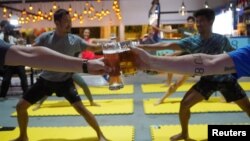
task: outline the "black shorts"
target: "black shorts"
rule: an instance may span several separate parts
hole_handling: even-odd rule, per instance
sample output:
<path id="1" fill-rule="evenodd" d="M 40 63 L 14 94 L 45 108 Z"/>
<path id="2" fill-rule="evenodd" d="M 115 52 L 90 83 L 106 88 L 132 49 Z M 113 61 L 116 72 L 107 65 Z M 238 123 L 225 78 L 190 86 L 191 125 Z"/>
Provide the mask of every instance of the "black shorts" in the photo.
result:
<path id="1" fill-rule="evenodd" d="M 220 91 L 222 95 L 223 95 L 227 102 L 230 102 L 238 100 L 244 98 L 246 95 L 245 91 L 244 91 L 238 83 L 237 81 L 219 82 L 209 81 L 205 80 L 201 80 L 195 84 L 192 88 L 196 90 L 198 92 L 203 96 L 204 96 L 207 101 L 209 98 L 214 92 L 219 91 Z"/>
<path id="2" fill-rule="evenodd" d="M 40 77 L 37 81 L 26 93 L 23 97 L 25 100 L 32 104 L 36 103 L 38 101 L 47 95 L 48 96 L 52 95 L 52 93 L 56 93 L 57 96 L 64 97 L 68 100 L 71 104 L 78 101 L 81 101 L 81 99 L 77 92 L 73 83 L 73 82 L 72 78 L 62 82 L 55 82 L 46 80 Z"/>

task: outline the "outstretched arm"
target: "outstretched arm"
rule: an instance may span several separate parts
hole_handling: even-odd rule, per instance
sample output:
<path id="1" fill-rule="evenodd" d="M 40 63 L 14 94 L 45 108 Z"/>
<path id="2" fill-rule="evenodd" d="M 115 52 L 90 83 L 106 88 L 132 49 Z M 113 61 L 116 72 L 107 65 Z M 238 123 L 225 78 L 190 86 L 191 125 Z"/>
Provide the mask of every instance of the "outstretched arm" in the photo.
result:
<path id="1" fill-rule="evenodd" d="M 138 45 L 138 47 L 148 51 L 164 50 L 166 49 L 175 50 L 182 50 L 178 44 L 174 43 L 170 43 L 158 42 L 160 43 L 150 44 L 142 44 Z"/>
<path id="2" fill-rule="evenodd" d="M 40 68 L 52 71 L 69 72 L 83 72 L 82 68 L 83 60 L 79 58 L 68 56 L 44 47 L 29 47 L 14 46 L 10 47 L 6 54 L 5 59 L 5 65 L 14 65 L 12 66 L 19 65 L 24 65 L 32 67 Z M 87 64 L 89 73 L 94 74 L 100 74 L 104 73 L 105 69 L 103 60 L 89 60 Z"/>
<path id="3" fill-rule="evenodd" d="M 234 64 L 231 58 L 226 54 L 213 55 L 201 54 L 202 53 L 180 56 L 166 56 L 162 57 L 150 55 L 150 54 L 143 50 L 138 48 L 132 48 L 132 50 L 135 54 L 137 56 L 136 63 L 138 68 L 141 69 L 149 69 L 169 72 L 182 74 L 189 75 L 197 75 L 199 76 L 217 74 L 225 74 L 234 73 L 236 72 Z"/>
<path id="4" fill-rule="evenodd" d="M 100 44 L 86 43 L 87 47 L 87 50 L 94 51 L 92 52 L 102 51 L 102 49 L 101 44 Z"/>
<path id="5" fill-rule="evenodd" d="M 178 33 L 178 30 L 176 29 L 165 29 L 157 27 L 158 26 L 151 25 L 153 28 L 159 31 L 166 33 Z"/>

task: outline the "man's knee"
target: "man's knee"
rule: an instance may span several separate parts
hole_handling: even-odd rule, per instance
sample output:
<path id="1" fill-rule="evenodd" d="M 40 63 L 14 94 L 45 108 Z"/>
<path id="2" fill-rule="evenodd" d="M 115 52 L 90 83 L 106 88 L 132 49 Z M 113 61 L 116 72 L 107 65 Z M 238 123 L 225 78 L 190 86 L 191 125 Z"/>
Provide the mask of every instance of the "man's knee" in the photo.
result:
<path id="1" fill-rule="evenodd" d="M 25 100 L 23 99 L 22 99 L 17 103 L 16 107 L 16 111 L 19 112 L 27 111 L 27 110 L 30 106 L 31 104 Z"/>
<path id="2" fill-rule="evenodd" d="M 189 109 L 191 104 L 190 101 L 186 100 L 182 100 L 180 103 L 180 108 L 183 109 Z"/>

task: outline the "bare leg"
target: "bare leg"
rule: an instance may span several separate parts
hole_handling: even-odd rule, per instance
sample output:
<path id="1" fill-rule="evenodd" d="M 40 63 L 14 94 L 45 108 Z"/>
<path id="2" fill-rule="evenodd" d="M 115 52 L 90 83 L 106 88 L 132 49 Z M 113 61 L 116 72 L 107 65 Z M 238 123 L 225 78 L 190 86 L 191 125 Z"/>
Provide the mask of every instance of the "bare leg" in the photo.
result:
<path id="1" fill-rule="evenodd" d="M 96 131 L 99 141 L 106 141 L 108 140 L 103 134 L 93 114 L 87 110 L 84 106 L 81 101 L 77 102 L 76 102 L 72 104 L 72 105 L 79 114 L 83 116 L 90 126 Z"/>
<path id="2" fill-rule="evenodd" d="M 91 106 L 100 106 L 100 105 L 94 102 L 92 95 L 88 86 L 84 79 L 82 78 L 81 74 L 77 73 L 74 73 L 72 77 L 75 83 L 81 87 L 83 89 L 84 93 L 88 99 L 90 103 Z"/>
<path id="3" fill-rule="evenodd" d="M 164 100 L 170 96 L 174 93 L 175 93 L 178 88 L 182 85 L 183 85 L 183 83 L 189 78 L 187 76 L 183 76 L 181 79 L 174 83 L 170 85 L 168 90 L 167 91 L 163 96 L 163 97 L 156 102 L 155 105 L 158 105 L 164 102 Z"/>
<path id="4" fill-rule="evenodd" d="M 16 107 L 17 113 L 17 118 L 19 126 L 20 134 L 18 138 L 13 141 L 28 141 L 27 129 L 28 123 L 28 114 L 27 110 L 31 105 L 30 103 L 23 99 L 21 99 L 18 103 Z"/>
<path id="5" fill-rule="evenodd" d="M 169 86 L 170 85 L 172 81 L 173 75 L 172 73 L 167 73 L 167 78 L 166 83 L 167 81 L 167 86 Z"/>
<path id="6" fill-rule="evenodd" d="M 174 83 L 170 85 L 167 91 L 162 98 L 161 98 L 153 105 L 158 105 L 163 103 L 166 98 L 170 96 L 177 90 L 178 86 L 177 87 L 176 83 Z"/>
<path id="7" fill-rule="evenodd" d="M 248 97 L 247 96 L 239 100 L 235 101 L 234 102 L 245 112 L 247 112 L 245 113 L 249 116 L 247 117 L 250 117 L 250 103 Z"/>
<path id="8" fill-rule="evenodd" d="M 171 137 L 170 140 L 173 141 L 180 140 L 184 139 L 185 140 L 189 138 L 188 128 L 188 124 L 190 117 L 191 113 L 190 110 L 192 106 L 193 106 L 204 99 L 202 95 L 193 89 L 190 89 L 185 95 L 182 101 L 181 102 L 179 113 L 179 118 L 182 130 L 182 132 L 178 134 Z"/>

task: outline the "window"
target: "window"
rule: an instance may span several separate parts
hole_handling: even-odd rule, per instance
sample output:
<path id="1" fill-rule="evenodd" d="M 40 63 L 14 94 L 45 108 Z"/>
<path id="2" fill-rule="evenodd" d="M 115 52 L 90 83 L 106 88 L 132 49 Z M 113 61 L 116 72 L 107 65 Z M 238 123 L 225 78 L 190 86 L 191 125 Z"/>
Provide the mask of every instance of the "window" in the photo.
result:
<path id="1" fill-rule="evenodd" d="M 229 9 L 229 10 L 221 12 L 220 14 L 216 15 L 212 30 L 213 30 L 214 33 L 216 33 L 224 35 L 231 35 L 233 32 L 233 13 L 231 9 Z"/>

